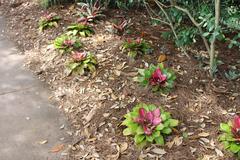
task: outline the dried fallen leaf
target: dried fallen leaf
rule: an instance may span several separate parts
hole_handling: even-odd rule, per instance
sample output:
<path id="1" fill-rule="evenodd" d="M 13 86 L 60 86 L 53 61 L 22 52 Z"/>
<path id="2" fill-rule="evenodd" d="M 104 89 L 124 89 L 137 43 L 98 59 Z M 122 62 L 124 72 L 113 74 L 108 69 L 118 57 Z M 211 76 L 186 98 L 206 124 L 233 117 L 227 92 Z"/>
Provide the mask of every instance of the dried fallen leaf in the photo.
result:
<path id="1" fill-rule="evenodd" d="M 161 63 L 167 60 L 167 56 L 165 54 L 161 54 L 158 58 L 158 62 Z"/>
<path id="2" fill-rule="evenodd" d="M 106 157 L 110 160 L 118 160 L 120 155 L 120 148 L 118 144 L 114 143 L 113 142 L 112 146 L 116 146 L 117 152 L 117 154 L 113 155 L 109 155 Z"/>
<path id="3" fill-rule="evenodd" d="M 64 149 L 64 144 L 60 144 L 55 146 L 51 149 L 51 151 L 52 153 L 56 153 Z"/>
<path id="4" fill-rule="evenodd" d="M 206 132 L 201 132 L 203 133 L 199 133 L 198 136 L 201 137 L 208 137 L 210 134 Z"/>
<path id="5" fill-rule="evenodd" d="M 120 152 L 122 153 L 127 150 L 128 146 L 128 143 L 124 142 L 120 144 Z"/>
<path id="6" fill-rule="evenodd" d="M 216 148 L 215 147 L 215 152 L 216 152 L 218 156 L 223 157 L 224 155 L 221 150 L 220 150 Z"/>
<path id="7" fill-rule="evenodd" d="M 164 149 L 156 148 L 152 149 L 151 151 L 156 154 L 163 155 L 167 153 Z"/>
<path id="8" fill-rule="evenodd" d="M 190 149 L 191 153 L 192 153 L 196 152 L 197 148 L 190 147 Z"/>
<path id="9" fill-rule="evenodd" d="M 93 108 L 92 109 L 85 118 L 86 122 L 86 123 L 90 122 L 94 115 L 95 115 L 97 108 L 96 106 Z"/>
<path id="10" fill-rule="evenodd" d="M 176 146 L 180 146 L 181 145 L 183 141 L 183 137 L 180 137 L 176 136 L 173 141 L 174 141 L 174 142 Z"/>
<path id="11" fill-rule="evenodd" d="M 42 145 L 47 143 L 49 141 L 47 140 L 43 140 L 38 143 Z"/>

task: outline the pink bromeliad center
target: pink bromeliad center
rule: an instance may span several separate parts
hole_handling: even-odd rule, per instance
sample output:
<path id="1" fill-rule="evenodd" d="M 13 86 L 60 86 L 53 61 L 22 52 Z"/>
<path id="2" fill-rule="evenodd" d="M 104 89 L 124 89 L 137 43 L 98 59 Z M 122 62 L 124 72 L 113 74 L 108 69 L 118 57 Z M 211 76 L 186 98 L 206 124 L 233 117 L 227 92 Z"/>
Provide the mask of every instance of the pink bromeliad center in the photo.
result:
<path id="1" fill-rule="evenodd" d="M 159 85 L 164 86 L 167 80 L 167 76 L 163 74 L 161 70 L 159 69 L 161 68 L 157 68 L 152 75 L 150 79 L 150 84 L 153 85 Z"/>
<path id="2" fill-rule="evenodd" d="M 49 13 L 51 14 L 46 14 L 45 13 L 44 18 L 49 21 L 52 20 L 53 17 L 57 15 L 54 13 Z"/>
<path id="3" fill-rule="evenodd" d="M 65 40 L 63 43 L 64 46 L 73 46 L 74 45 L 74 41 L 72 40 Z"/>
<path id="4" fill-rule="evenodd" d="M 156 109 L 152 111 L 147 112 L 144 108 L 140 108 L 139 111 L 139 117 L 136 118 L 135 121 L 136 122 L 142 126 L 145 134 L 147 135 L 151 135 L 158 124 L 159 125 L 162 121 L 160 115 L 160 109 Z"/>
<path id="5" fill-rule="evenodd" d="M 137 37 L 139 38 L 136 39 L 136 43 L 139 44 L 142 42 L 142 38 Z"/>
<path id="6" fill-rule="evenodd" d="M 235 116 L 233 121 L 232 124 L 232 130 L 231 128 L 232 134 L 234 135 L 234 139 L 235 137 L 239 142 L 240 140 L 240 116 Z"/>
<path id="7" fill-rule="evenodd" d="M 75 52 L 72 54 L 72 59 L 73 57 L 74 61 L 78 62 L 84 60 L 86 58 L 87 54 L 87 52 Z"/>

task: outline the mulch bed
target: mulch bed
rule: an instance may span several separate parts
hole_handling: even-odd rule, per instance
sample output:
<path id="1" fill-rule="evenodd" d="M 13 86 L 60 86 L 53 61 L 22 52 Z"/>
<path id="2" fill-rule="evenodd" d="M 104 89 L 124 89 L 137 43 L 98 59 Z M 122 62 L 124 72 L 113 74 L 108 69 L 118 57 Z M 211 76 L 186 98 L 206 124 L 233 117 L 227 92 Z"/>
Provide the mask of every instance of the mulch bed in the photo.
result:
<path id="1" fill-rule="evenodd" d="M 223 77 L 225 69 L 240 58 L 237 48 L 230 50 L 224 45 L 219 45 L 218 52 L 225 64 L 220 66 L 217 78 L 213 80 L 208 76 L 208 72 L 202 68 L 199 61 L 194 57 L 203 55 L 204 51 L 200 51 L 195 47 L 189 50 L 190 59 L 183 55 L 172 43 L 161 38 L 160 34 L 168 29 L 163 26 L 150 26 L 147 14 L 142 11 L 133 11 L 107 10 L 104 18 L 93 25 L 96 34 L 88 38 L 80 38 L 86 50 L 94 53 L 98 57 L 99 65 L 96 74 L 82 77 L 74 75 L 68 76 L 65 70 L 65 63 L 69 56 L 59 54 L 50 44 L 58 35 L 62 34 L 68 25 L 76 21 L 76 9 L 72 6 L 52 8 L 46 11 L 33 2 L 26 1 L 14 7 L 4 3 L 0 8 L 6 19 L 9 38 L 15 42 L 26 56 L 26 66 L 35 73 L 42 80 L 48 83 L 53 92 L 53 98 L 58 101 L 59 108 L 65 113 L 73 127 L 74 141 L 69 149 L 70 159 L 125 159 L 162 159 L 171 160 L 218 159 L 233 159 L 231 155 L 223 150 L 223 146 L 216 140 L 219 134 L 219 123 L 231 119 L 232 115 L 239 112 L 240 96 L 240 89 L 239 80 L 229 81 Z M 131 137 L 125 137 L 121 134 L 124 128 L 120 125 L 124 114 L 139 102 L 149 103 L 161 106 L 171 113 L 174 118 L 180 120 L 181 124 L 173 134 L 168 137 L 166 146 L 160 148 L 167 152 L 163 154 L 152 151 L 159 146 L 153 145 L 141 151 L 136 148 Z M 166 65 L 174 69 L 177 75 L 176 85 L 172 93 L 166 96 L 152 93 L 148 88 L 142 88 L 132 80 L 137 74 L 137 68 L 141 68 L 152 63 L 156 65 L 160 53 L 167 56 Z M 119 49 L 124 39 L 139 36 L 143 34 L 145 39 L 151 42 L 154 47 L 154 54 L 139 57 L 133 62 Z M 43 33 L 38 32 L 38 21 L 44 12 L 54 12 L 63 17 L 59 28 L 47 30 Z M 120 17 L 132 18 L 131 34 L 120 36 L 111 33 L 112 22 Z M 220 149 L 225 154 L 222 158 Z M 182 134 L 188 134 L 187 138 Z"/>

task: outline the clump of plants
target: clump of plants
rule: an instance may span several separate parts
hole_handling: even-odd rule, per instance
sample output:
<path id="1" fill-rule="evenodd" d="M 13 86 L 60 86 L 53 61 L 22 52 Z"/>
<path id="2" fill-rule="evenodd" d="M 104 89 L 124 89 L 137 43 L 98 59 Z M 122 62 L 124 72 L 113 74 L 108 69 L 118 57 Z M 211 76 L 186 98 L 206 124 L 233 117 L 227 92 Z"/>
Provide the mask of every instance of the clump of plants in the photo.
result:
<path id="1" fill-rule="evenodd" d="M 129 19 L 129 21 L 125 20 L 124 20 L 119 23 L 113 24 L 113 26 L 116 31 L 116 33 L 121 35 L 121 33 L 122 35 L 124 31 L 129 27 L 130 21 Z"/>
<path id="2" fill-rule="evenodd" d="M 67 34 L 70 35 L 74 35 L 74 36 L 78 35 L 82 37 L 87 37 L 92 35 L 93 33 L 94 35 L 94 30 L 88 25 L 87 24 L 83 24 L 79 23 L 80 24 L 73 24 L 69 26 L 68 26 L 67 30 L 68 30 Z"/>
<path id="3" fill-rule="evenodd" d="M 219 140 L 219 141 L 223 143 L 225 149 L 229 150 L 231 152 L 240 158 L 240 116 L 235 116 L 233 120 L 228 122 L 229 123 L 221 123 L 220 125 L 220 129 L 223 133 L 220 135 Z"/>
<path id="4" fill-rule="evenodd" d="M 176 78 L 175 74 L 171 69 L 167 68 L 165 68 L 163 63 L 160 63 L 156 66 L 152 64 L 147 68 L 145 69 L 140 69 L 138 70 L 139 76 L 135 78 L 135 81 L 139 82 L 141 85 L 146 86 L 151 86 L 152 91 L 157 92 L 159 92 L 165 94 L 169 93 L 174 86 L 174 82 Z"/>
<path id="5" fill-rule="evenodd" d="M 62 18 L 55 13 L 49 13 L 51 14 L 47 14 L 42 17 L 41 18 L 39 22 L 39 29 L 41 32 L 46 29 L 49 28 L 56 27 L 56 28 L 58 27 L 58 23 L 61 19 Z"/>
<path id="6" fill-rule="evenodd" d="M 102 13 L 102 7 L 101 7 L 99 2 L 98 1 L 98 0 L 94 3 L 93 2 L 91 3 L 84 3 L 82 2 L 77 4 L 80 6 L 79 15 L 80 13 L 80 19 L 79 17 L 78 22 L 84 22 L 82 23 L 92 22 L 98 18 L 104 16 Z"/>
<path id="7" fill-rule="evenodd" d="M 168 135 L 172 133 L 174 127 L 178 126 L 179 121 L 175 119 L 172 119 L 172 118 L 169 112 L 165 112 L 163 109 L 151 104 L 149 105 L 142 103 L 140 103 L 133 108 L 131 112 L 127 113 L 124 117 L 125 117 L 125 119 L 122 124 L 123 125 L 127 127 L 127 128 L 123 130 L 123 135 L 128 136 L 130 135 L 134 136 L 134 140 L 136 145 L 141 148 L 149 144 L 155 143 L 160 145 L 164 145 L 165 143 L 164 138 Z"/>
<path id="8" fill-rule="evenodd" d="M 69 53 L 74 50 L 76 50 L 82 47 L 82 44 L 78 38 L 74 36 L 62 35 L 58 37 L 54 40 L 54 47 L 60 51 L 62 53 Z"/>
<path id="9" fill-rule="evenodd" d="M 129 39 L 123 43 L 122 47 L 122 51 L 127 53 L 129 57 L 134 58 L 139 55 L 142 55 L 152 53 L 153 49 L 152 49 L 150 44 L 145 41 L 145 40 L 141 38 L 137 38 L 136 40 Z"/>
<path id="10" fill-rule="evenodd" d="M 67 67 L 69 70 L 70 74 L 73 73 L 79 75 L 83 75 L 88 73 L 89 72 L 94 73 L 96 71 L 96 67 L 98 63 L 96 58 L 92 53 L 84 51 L 76 51 L 72 53 L 72 60 L 67 63 Z"/>

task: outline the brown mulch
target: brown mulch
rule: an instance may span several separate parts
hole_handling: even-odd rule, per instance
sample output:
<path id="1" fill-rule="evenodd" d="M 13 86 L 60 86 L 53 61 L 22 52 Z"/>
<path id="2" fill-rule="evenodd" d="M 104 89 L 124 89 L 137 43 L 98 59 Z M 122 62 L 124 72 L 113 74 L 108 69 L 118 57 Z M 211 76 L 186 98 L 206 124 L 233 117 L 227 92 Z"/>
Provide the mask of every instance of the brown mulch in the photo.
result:
<path id="1" fill-rule="evenodd" d="M 72 124 L 75 141 L 71 144 L 70 159 L 120 159 L 124 160 L 129 159 L 164 159 L 168 160 L 223 159 L 233 159 L 229 153 L 225 152 L 221 144 L 217 141 L 219 124 L 221 122 L 229 120 L 233 114 L 239 112 L 240 96 L 239 92 L 240 90 L 239 80 L 233 81 L 229 81 L 223 77 L 224 70 L 230 65 L 234 63 L 234 59 L 239 59 L 240 56 L 237 49 L 230 50 L 224 45 L 219 45 L 218 51 L 221 59 L 224 60 L 224 65 L 220 66 L 218 77 L 213 80 L 208 76 L 208 72 L 201 66 L 199 61 L 194 58 L 198 53 L 201 56 L 205 52 L 199 52 L 197 48 L 189 50 L 190 59 L 183 55 L 172 43 L 161 38 L 160 34 L 168 29 L 163 26 L 150 26 L 148 18 L 144 12 L 136 11 L 125 12 L 117 10 L 110 10 L 106 11 L 106 17 L 95 24 L 92 24 L 96 32 L 96 34 L 88 38 L 81 38 L 85 48 L 85 50 L 93 52 L 98 57 L 99 65 L 95 75 L 82 77 L 74 75 L 68 76 L 65 70 L 65 66 L 68 56 L 59 54 L 52 46 L 52 42 L 58 35 L 62 34 L 67 26 L 76 20 L 76 10 L 73 6 L 52 8 L 46 11 L 41 8 L 38 4 L 27 1 L 16 7 L 5 5 L 0 7 L 3 14 L 6 19 L 9 37 L 16 42 L 16 43 L 26 56 L 26 65 L 41 79 L 48 83 L 53 92 L 53 98 L 59 101 L 59 108 L 64 111 Z M 136 148 L 131 137 L 125 137 L 121 134 L 124 127 L 120 126 L 124 114 L 139 102 L 150 103 L 162 106 L 168 111 L 171 112 L 173 117 L 180 120 L 181 124 L 177 129 L 167 140 L 167 145 L 159 148 L 166 150 L 165 154 L 159 154 L 153 153 L 152 149 L 159 147 L 153 145 L 141 151 Z M 137 68 L 141 68 L 152 63 L 156 64 L 160 54 L 167 55 L 166 65 L 174 69 L 177 75 L 176 86 L 172 93 L 166 96 L 151 93 L 149 89 L 141 87 L 131 79 L 136 76 Z M 128 37 L 139 37 L 144 31 L 144 38 L 151 42 L 154 47 L 154 54 L 140 57 L 134 61 L 130 60 L 119 48 L 124 39 Z M 38 28 L 38 21 L 44 12 L 55 12 L 63 17 L 59 28 L 47 30 L 43 33 L 39 33 Z M 115 35 L 111 31 L 112 27 L 111 22 L 120 17 L 131 18 L 133 25 L 131 28 L 132 33 L 122 36 Z M 224 157 L 218 154 L 220 150 L 224 153 Z M 203 132 L 207 136 L 198 136 Z M 188 134 L 188 138 L 184 138 L 183 134 Z"/>

